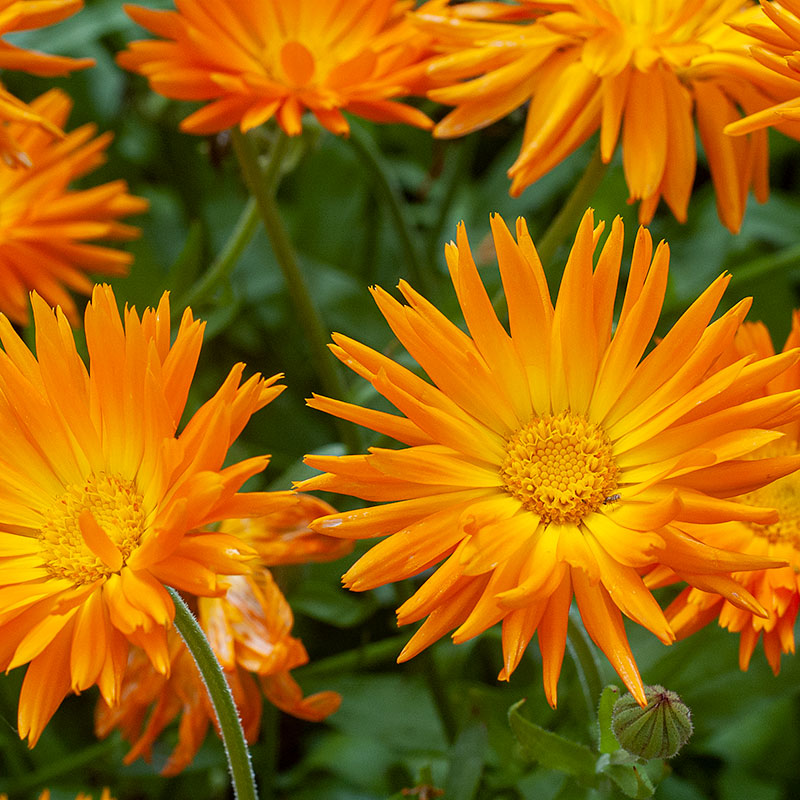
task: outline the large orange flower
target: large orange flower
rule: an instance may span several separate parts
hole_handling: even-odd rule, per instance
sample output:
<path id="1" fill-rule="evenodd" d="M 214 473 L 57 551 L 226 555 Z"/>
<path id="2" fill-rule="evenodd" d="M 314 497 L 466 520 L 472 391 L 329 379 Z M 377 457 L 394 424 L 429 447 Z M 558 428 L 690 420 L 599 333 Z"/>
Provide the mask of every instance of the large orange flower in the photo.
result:
<path id="1" fill-rule="evenodd" d="M 711 540 L 721 547 L 773 558 L 786 562 L 783 568 L 740 573 L 736 576 L 770 613 L 766 618 L 755 617 L 742 611 L 717 595 L 694 589 L 684 590 L 665 612 L 677 636 L 683 638 L 718 617 L 720 625 L 740 634 L 739 664 L 742 669 L 747 669 L 755 647 L 762 635 L 766 657 L 776 675 L 779 671 L 781 653 L 795 652 L 794 625 L 800 605 L 800 477 L 795 473 L 783 477 L 771 484 L 739 498 L 741 502 L 776 507 L 781 519 L 771 524 L 733 522 L 719 526 L 711 532 Z M 762 323 L 743 326 L 736 340 L 736 357 L 755 355 L 761 358 L 771 356 L 774 351 L 768 330 Z M 760 455 L 777 457 L 800 454 L 800 424 L 793 422 L 783 428 L 785 437 L 768 445 Z M 766 392 L 773 395 L 800 388 L 800 366 L 796 365 L 767 384 Z M 784 348 L 785 352 L 800 346 L 800 312 L 794 312 L 791 332 Z M 649 576 L 651 584 L 659 583 L 663 576 Z"/>
<path id="2" fill-rule="evenodd" d="M 60 138 L 27 123 L 11 122 L 7 128 L 29 155 L 30 169 L 18 169 L 0 162 L 0 310 L 17 323 L 27 324 L 29 317 L 29 292 L 35 289 L 51 306 L 60 305 L 72 325 L 79 324 L 79 316 L 74 302 L 65 286 L 88 295 L 93 287 L 88 272 L 110 275 L 124 274 L 132 260 L 132 254 L 91 243 L 97 239 L 129 240 L 139 235 L 139 229 L 118 221 L 121 217 L 142 212 L 148 208 L 147 200 L 128 194 L 126 181 L 119 180 L 82 190 L 71 189 L 70 184 L 102 164 L 112 137 L 109 133 L 94 138 L 95 126 L 87 124 Z M 66 121 L 72 106 L 70 98 L 59 90 L 51 90 L 31 103 L 31 109 L 60 129 Z"/>
<path id="3" fill-rule="evenodd" d="M 220 598 L 193 598 L 201 626 L 225 672 L 249 743 L 257 739 L 260 727 L 263 692 L 271 702 L 286 713 L 316 722 L 339 708 L 340 695 L 326 690 L 304 698 L 300 687 L 289 672 L 309 659 L 301 642 L 290 635 L 293 619 L 291 609 L 265 565 L 336 559 L 351 547 L 351 543 L 309 531 L 307 522 L 322 514 L 334 513 L 333 507 L 311 496 L 297 495 L 296 500 L 271 514 L 245 520 L 228 520 L 221 525 L 221 531 L 241 537 L 257 550 L 260 562 L 251 565 L 252 574 L 226 578 L 227 592 Z M 215 717 L 196 666 L 179 637 L 172 633 L 170 641 L 171 670 L 167 676 L 157 673 L 143 651 L 135 649 L 131 651 L 118 705 L 113 707 L 101 700 L 96 710 L 96 731 L 102 738 L 118 727 L 133 747 L 124 759 L 128 764 L 141 755 L 149 761 L 153 743 L 171 721 L 180 715 L 178 742 L 160 774 L 175 775 L 191 763 Z"/>
<path id="4" fill-rule="evenodd" d="M 433 123 L 421 112 L 394 99 L 417 92 L 422 85 L 428 41 L 405 17 L 413 3 L 408 0 L 294 0 L 288 3 L 277 0 L 255 0 L 245 3 L 232 0 L 176 0 L 177 11 L 154 11 L 136 6 L 126 6 L 126 11 L 139 24 L 167 41 L 135 41 L 118 58 L 120 65 L 147 77 L 153 90 L 174 99 L 212 102 L 182 121 L 182 130 L 197 134 L 214 133 L 238 124 L 244 132 L 275 117 L 286 133 L 297 136 L 302 130 L 302 114 L 307 108 L 327 130 L 344 135 L 350 130 L 342 110 L 379 122 L 400 122 L 427 128 Z"/>
<path id="5" fill-rule="evenodd" d="M 677 218 L 684 222 L 695 173 L 695 118 L 716 189 L 719 214 L 724 224 L 734 232 L 739 229 L 749 188 L 763 201 L 767 193 L 767 140 L 762 134 L 738 140 L 723 135 L 723 126 L 741 116 L 792 96 L 791 81 L 750 60 L 746 48 L 757 40 L 724 24 L 729 15 L 745 22 L 759 12 L 740 0 L 671 0 L 654 4 L 627 0 L 559 0 L 547 3 L 519 0 L 508 7 L 516 22 L 484 18 L 483 3 L 459 5 L 447 15 L 421 11 L 417 16 L 423 29 L 437 36 L 446 53 L 428 68 L 435 80 L 452 84 L 429 92 L 430 98 L 457 107 L 435 126 L 435 136 L 456 137 L 492 123 L 530 100 L 521 151 L 509 171 L 515 196 L 555 166 L 599 129 L 602 161 L 610 162 L 621 136 L 623 164 L 631 200 L 640 200 L 640 221 L 648 222 L 662 197 Z M 469 19 L 474 4 L 479 19 Z"/>
<path id="6" fill-rule="evenodd" d="M 453 641 L 463 642 L 502 620 L 503 678 L 510 677 L 535 631 L 542 651 L 546 696 L 554 704 L 573 595 L 587 630 L 641 704 L 645 703 L 641 679 L 623 627 L 622 612 L 669 644 L 674 633 L 639 574 L 656 565 L 666 565 L 690 584 L 724 596 L 750 612 L 765 612 L 727 573 L 774 564 L 763 556 L 743 556 L 709 545 L 707 533 L 728 520 L 775 522 L 775 511 L 725 500 L 732 487 L 754 489 L 799 467 L 800 456 L 749 459 L 755 450 L 781 436 L 772 428 L 798 416 L 798 390 L 753 400 L 753 393 L 798 360 L 796 351 L 756 361 L 749 355 L 718 371 L 708 371 L 731 342 L 750 303 L 744 300 L 710 324 L 729 278 L 720 276 L 645 357 L 659 317 L 667 282 L 669 249 L 662 242 L 653 255 L 648 232 L 639 231 L 621 313 L 612 336 L 612 322 L 623 243 L 623 224 L 616 220 L 593 269 L 593 255 L 601 232 L 589 210 L 581 223 L 554 308 L 544 274 L 524 221 L 518 220 L 516 242 L 497 215 L 491 221 L 508 308 L 510 335 L 497 319 L 475 266 L 463 226 L 445 254 L 469 335 L 402 281 L 406 307 L 378 288 L 372 293 L 393 331 L 432 382 L 344 335 L 335 335 L 332 351 L 402 412 L 402 417 L 318 396 L 309 405 L 398 439 L 408 447 L 396 450 L 373 447 L 365 456 L 307 456 L 307 464 L 328 472 L 300 483 L 302 489 L 336 491 L 385 504 L 322 517 L 311 526 L 327 534 L 354 539 L 385 535 L 344 576 L 345 586 L 361 591 L 437 568 L 397 613 L 400 625 L 427 618 L 399 656 L 405 661 L 454 628 Z M 693 525 L 691 536 L 677 525 Z"/>
<path id="7" fill-rule="evenodd" d="M 758 46 L 751 49 L 750 53 L 758 63 L 793 82 L 795 87 L 789 99 L 751 114 L 744 119 L 733 122 L 726 127 L 726 132 L 733 135 L 739 135 L 756 131 L 768 126 L 785 127 L 787 122 L 800 122 L 800 3 L 796 0 L 782 0 L 779 5 L 772 2 L 762 2 L 759 8 L 761 15 L 741 22 L 738 27 L 747 35 L 751 37 Z"/>
<path id="8" fill-rule="evenodd" d="M 25 50 L 2 40 L 1 36 L 19 31 L 47 26 L 58 22 L 80 10 L 83 6 L 83 0 L 0 0 L 0 69 L 12 69 L 46 77 L 63 76 L 74 70 L 94 65 L 93 59 L 87 58 L 76 59 Z M 33 124 L 48 132 L 57 135 L 61 133 L 59 125 L 43 116 L 10 93 L 0 83 L 0 159 L 12 166 L 26 165 L 30 162 L 25 147 L 7 123 L 12 121 L 29 125 Z"/>
<path id="9" fill-rule="evenodd" d="M 158 671 L 166 674 L 170 663 L 166 634 L 175 610 L 164 584 L 197 595 L 215 595 L 225 590 L 217 575 L 243 573 L 242 559 L 253 552 L 236 537 L 199 529 L 220 519 L 262 514 L 283 501 L 284 493 L 237 493 L 243 482 L 266 467 L 266 455 L 222 467 L 229 447 L 252 415 L 282 391 L 273 378 L 252 377 L 242 383 L 243 364 L 234 367 L 217 393 L 204 404 L 176 436 L 200 350 L 204 325 L 186 311 L 172 345 L 168 296 L 140 317 L 130 308 L 121 320 L 111 288 L 97 286 L 84 315 L 89 369 L 78 356 L 66 316 L 33 294 L 37 357 L 33 356 L 3 315 L 0 319 L 0 423 L 4 443 L 0 460 L 0 668 L 9 669 L 28 663 L 19 704 L 19 732 L 32 746 L 65 695 L 97 684 L 108 703 L 117 702 L 130 642 L 142 647 Z"/>

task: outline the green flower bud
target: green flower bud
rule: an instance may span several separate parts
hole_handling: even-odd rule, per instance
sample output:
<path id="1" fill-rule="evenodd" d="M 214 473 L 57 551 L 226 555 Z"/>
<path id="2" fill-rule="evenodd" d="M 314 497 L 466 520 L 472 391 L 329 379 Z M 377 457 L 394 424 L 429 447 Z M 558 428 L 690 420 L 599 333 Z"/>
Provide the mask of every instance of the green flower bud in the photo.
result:
<path id="1" fill-rule="evenodd" d="M 630 693 L 615 701 L 612 712 L 612 730 L 621 747 L 628 752 L 643 759 L 665 759 L 674 757 L 686 743 L 692 734 L 691 712 L 677 694 L 658 685 L 645 687 L 646 706 L 642 708 Z"/>

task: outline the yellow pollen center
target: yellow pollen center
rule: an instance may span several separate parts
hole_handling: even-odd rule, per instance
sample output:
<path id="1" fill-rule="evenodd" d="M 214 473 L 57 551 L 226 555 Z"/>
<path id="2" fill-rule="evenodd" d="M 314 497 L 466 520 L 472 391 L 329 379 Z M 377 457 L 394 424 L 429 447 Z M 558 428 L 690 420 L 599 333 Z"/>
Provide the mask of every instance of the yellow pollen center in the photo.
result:
<path id="1" fill-rule="evenodd" d="M 616 499 L 618 469 L 615 464 L 611 445 L 602 428 L 579 415 L 563 412 L 557 415 L 537 417 L 510 437 L 506 447 L 506 456 L 501 467 L 501 476 L 509 493 L 521 502 L 524 508 L 540 517 L 545 522 L 563 523 L 579 521 L 605 503 Z"/>
<path id="2" fill-rule="evenodd" d="M 77 585 L 89 583 L 118 571 L 138 544 L 145 529 L 146 521 L 143 499 L 134 482 L 112 474 L 99 473 L 90 475 L 83 485 L 69 485 L 44 514 L 45 521 L 38 533 L 42 555 L 46 568 L 52 577 L 70 580 Z"/>

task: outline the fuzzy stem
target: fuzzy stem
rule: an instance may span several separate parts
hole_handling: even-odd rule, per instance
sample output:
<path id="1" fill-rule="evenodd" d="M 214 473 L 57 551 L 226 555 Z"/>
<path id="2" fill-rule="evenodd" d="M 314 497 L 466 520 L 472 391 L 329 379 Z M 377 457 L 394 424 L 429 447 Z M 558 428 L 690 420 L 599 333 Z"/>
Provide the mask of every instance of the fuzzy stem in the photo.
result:
<path id="1" fill-rule="evenodd" d="M 239 800 L 257 800 L 258 796 L 248 749 L 237 708 L 221 667 L 205 635 L 193 614 L 175 589 L 167 587 L 175 607 L 175 626 L 196 663 L 214 709 L 218 722 L 229 766 L 235 798 Z"/>

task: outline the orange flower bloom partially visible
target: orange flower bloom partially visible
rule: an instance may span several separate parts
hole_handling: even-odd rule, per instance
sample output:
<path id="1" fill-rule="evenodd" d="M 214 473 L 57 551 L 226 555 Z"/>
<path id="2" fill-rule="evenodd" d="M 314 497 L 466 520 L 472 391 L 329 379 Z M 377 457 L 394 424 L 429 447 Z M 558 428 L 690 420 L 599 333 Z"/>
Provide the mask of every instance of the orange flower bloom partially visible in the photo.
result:
<path id="1" fill-rule="evenodd" d="M 757 45 L 751 48 L 750 54 L 760 65 L 793 82 L 795 87 L 790 99 L 753 113 L 743 119 L 729 124 L 724 131 L 730 135 L 740 135 L 757 131 L 769 126 L 784 128 L 788 122 L 795 123 L 800 122 L 800 2 L 796 0 L 781 0 L 780 5 L 773 2 L 762 2 L 759 7 L 760 16 L 744 21 L 737 26 L 745 34 L 751 37 Z"/>
<path id="2" fill-rule="evenodd" d="M 1 40 L 5 34 L 52 25 L 72 15 L 83 7 L 83 0 L 50 0 L 44 3 L 39 0 L 0 0 L 0 69 L 23 71 L 37 76 L 50 77 L 68 75 L 71 71 L 92 66 L 95 60 L 89 58 L 77 59 L 25 50 Z M 7 123 L 12 122 L 36 126 L 54 135 L 60 135 L 61 131 L 58 125 L 18 99 L 0 84 L 0 159 L 10 166 L 24 166 L 30 163 L 24 144 L 19 139 L 16 132 L 8 127 Z"/>
<path id="3" fill-rule="evenodd" d="M 107 787 L 102 790 L 100 800 L 113 800 L 110 790 Z M 92 800 L 92 795 L 83 792 L 79 792 L 76 797 L 76 800 Z M 51 794 L 49 789 L 44 789 L 39 796 L 39 800 L 50 800 Z M 0 795 L 0 800 L 8 800 L 8 796 L 4 793 Z"/>
<path id="4" fill-rule="evenodd" d="M 209 134 L 237 125 L 245 132 L 275 117 L 287 135 L 301 134 L 303 111 L 310 110 L 322 126 L 336 134 L 348 134 L 349 126 L 342 110 L 378 122 L 399 122 L 426 128 L 433 125 L 424 113 L 395 99 L 422 91 L 429 39 L 408 22 L 405 14 L 414 4 L 409 0 L 298 0 L 288 3 L 277 0 L 251 0 L 245 3 L 234 0 L 177 0 L 178 11 L 154 11 L 138 6 L 124 7 L 133 20 L 164 40 L 135 41 L 118 58 L 119 65 L 146 76 L 153 90 L 173 99 L 211 102 L 182 121 L 181 128 L 188 133 Z"/>
<path id="5" fill-rule="evenodd" d="M 177 433 L 200 352 L 204 326 L 186 309 L 173 344 L 168 296 L 140 316 L 127 308 L 122 320 L 110 287 L 97 286 L 84 316 L 89 369 L 77 354 L 72 332 L 64 314 L 33 294 L 37 355 L 33 356 L 5 317 L 0 314 L 0 429 L 4 446 L 0 455 L 0 669 L 28 664 L 19 702 L 18 733 L 32 746 L 66 694 L 97 686 L 109 704 L 117 702 L 130 643 L 143 647 L 157 672 L 167 673 L 170 661 L 166 635 L 175 611 L 165 585 L 196 595 L 217 595 L 225 589 L 218 576 L 246 572 L 243 561 L 254 554 L 238 537 L 200 529 L 227 517 L 254 516 L 282 506 L 288 493 L 238 493 L 245 480 L 266 468 L 266 455 L 223 466 L 229 448 L 253 414 L 282 392 L 283 387 L 256 375 L 242 382 L 244 364 L 235 365 L 220 388 Z"/>
<path id="6" fill-rule="evenodd" d="M 793 473 L 739 498 L 741 502 L 757 506 L 771 506 L 778 510 L 781 519 L 771 524 L 733 522 L 720 526 L 712 532 L 711 539 L 718 546 L 786 562 L 783 568 L 740 573 L 735 576 L 758 600 L 769 613 L 767 618 L 756 617 L 743 612 L 719 596 L 695 589 L 685 589 L 667 609 L 666 614 L 677 636 L 683 638 L 717 618 L 721 626 L 740 634 L 739 659 L 740 668 L 746 671 L 756 645 L 763 634 L 764 652 L 775 675 L 780 671 L 780 653 L 795 653 L 794 625 L 800 606 L 800 475 Z M 736 340 L 736 358 L 753 354 L 764 359 L 775 352 L 768 331 L 762 323 L 744 326 Z M 785 437 L 766 446 L 758 455 L 776 458 L 796 456 L 800 451 L 800 424 L 795 421 L 782 428 Z M 766 394 L 774 395 L 800 388 L 800 367 L 796 365 L 766 385 Z M 800 346 L 800 312 L 794 312 L 791 331 L 784 348 L 785 352 Z"/>
<path id="7" fill-rule="evenodd" d="M 335 513 L 335 509 L 327 503 L 311 495 L 296 494 L 296 501 L 285 508 L 270 514 L 251 519 L 234 519 L 225 521 L 221 528 L 227 533 L 241 537 L 256 551 L 262 564 L 272 566 L 336 560 L 352 551 L 354 543 L 313 531 L 308 526 L 311 521 L 322 516 Z"/>
<path id="8" fill-rule="evenodd" d="M 341 699 L 337 692 L 323 691 L 306 697 L 289 671 L 309 661 L 301 641 L 289 635 L 294 621 L 291 609 L 264 563 L 283 564 L 336 559 L 352 548 L 351 543 L 311 532 L 306 525 L 316 516 L 335 512 L 331 506 L 310 496 L 297 495 L 297 501 L 270 514 L 247 520 L 226 520 L 220 530 L 241 537 L 258 551 L 261 562 L 253 567 L 251 575 L 226 578 L 227 593 L 219 598 L 195 598 L 199 621 L 228 679 L 248 742 L 254 742 L 259 734 L 263 692 L 269 701 L 288 714 L 317 722 L 338 709 Z M 170 634 L 170 674 L 158 675 L 142 650 L 132 649 L 122 686 L 120 702 L 115 708 L 100 700 L 95 715 L 97 736 L 105 737 L 117 727 L 133 746 L 124 759 L 127 764 L 141 756 L 150 761 L 153 743 L 167 726 L 180 715 L 178 743 L 160 773 L 165 776 L 177 774 L 190 764 L 199 749 L 211 723 L 216 724 L 214 713 L 196 666 L 178 634 Z"/>
<path id="9" fill-rule="evenodd" d="M 716 191 L 719 217 L 732 232 L 740 227 L 749 188 L 762 202 L 768 193 L 766 139 L 762 134 L 739 140 L 723 135 L 724 125 L 742 116 L 792 96 L 791 81 L 752 61 L 746 49 L 757 40 L 724 24 L 731 15 L 744 22 L 752 18 L 759 9 L 740 0 L 673 0 L 649 4 L 634 0 L 558 0 L 546 3 L 519 0 L 509 6 L 519 21 L 527 10 L 527 21 L 508 22 L 503 19 L 469 19 L 472 3 L 461 4 L 448 14 L 421 11 L 416 15 L 422 29 L 434 36 L 445 53 L 428 67 L 433 79 L 450 85 L 429 91 L 429 98 L 457 107 L 434 127 L 436 137 L 458 137 L 494 122 L 530 100 L 520 154 L 507 173 L 512 178 L 511 195 L 517 195 L 557 165 L 599 129 L 602 161 L 609 163 L 621 138 L 623 165 L 631 201 L 641 201 L 638 214 L 642 223 L 650 221 L 662 197 L 679 221 L 685 221 L 696 168 L 695 119 Z"/>
<path id="10" fill-rule="evenodd" d="M 547 699 L 554 705 L 573 595 L 587 630 L 639 702 L 646 704 L 641 679 L 625 634 L 622 613 L 668 644 L 675 638 L 666 618 L 640 576 L 658 564 L 668 567 L 691 585 L 719 594 L 749 612 L 765 613 L 756 600 L 728 576 L 731 571 L 773 567 L 774 560 L 710 546 L 708 539 L 715 526 L 733 519 L 774 523 L 775 511 L 725 500 L 732 486 L 755 489 L 800 467 L 800 454 L 778 459 L 752 457 L 755 450 L 781 436 L 773 428 L 799 416 L 800 390 L 754 399 L 752 394 L 798 361 L 797 351 L 755 361 L 751 355 L 709 374 L 709 370 L 730 344 L 750 304 L 744 300 L 711 323 L 729 278 L 720 276 L 648 353 L 667 286 L 669 251 L 663 242 L 654 252 L 646 229 L 638 233 L 619 321 L 612 325 L 623 242 L 623 226 L 617 218 L 593 268 L 593 257 L 602 230 L 589 210 L 582 220 L 553 308 L 545 275 L 523 220 L 518 220 L 516 242 L 497 215 L 491 222 L 508 309 L 510 334 L 498 320 L 473 260 L 463 224 L 445 254 L 469 334 L 465 333 L 403 281 L 399 287 L 407 306 L 377 288 L 372 294 L 396 336 L 429 377 L 429 382 L 375 350 L 337 333 L 331 351 L 402 412 L 399 416 L 318 396 L 309 405 L 400 440 L 403 449 L 372 448 L 364 456 L 307 456 L 306 463 L 326 473 L 299 483 L 298 488 L 339 492 L 384 504 L 325 516 L 311 525 L 317 531 L 350 539 L 386 536 L 344 575 L 345 586 L 359 592 L 433 570 L 431 575 L 397 613 L 400 625 L 427 618 L 402 651 L 400 661 L 407 660 L 451 630 L 458 644 L 502 621 L 503 668 L 499 677 L 509 679 L 534 634 L 538 633 Z"/>
<path id="11" fill-rule="evenodd" d="M 69 185 L 101 165 L 112 138 L 110 132 L 94 138 L 95 125 L 87 124 L 60 138 L 27 123 L 13 122 L 7 127 L 28 154 L 31 164 L 29 169 L 16 169 L 0 162 L 0 309 L 16 323 L 27 324 L 29 320 L 29 292 L 34 289 L 52 306 L 59 305 L 72 325 L 79 324 L 80 319 L 75 303 L 65 287 L 89 295 L 93 284 L 87 272 L 109 275 L 125 274 L 132 259 L 132 254 L 93 243 L 97 239 L 128 240 L 139 236 L 139 229 L 119 222 L 119 218 L 148 210 L 146 199 L 130 195 L 125 181 L 117 180 L 88 189 L 74 190 Z M 55 88 L 35 100 L 30 105 L 41 117 L 60 129 L 66 121 L 72 106 L 71 98 Z"/>

